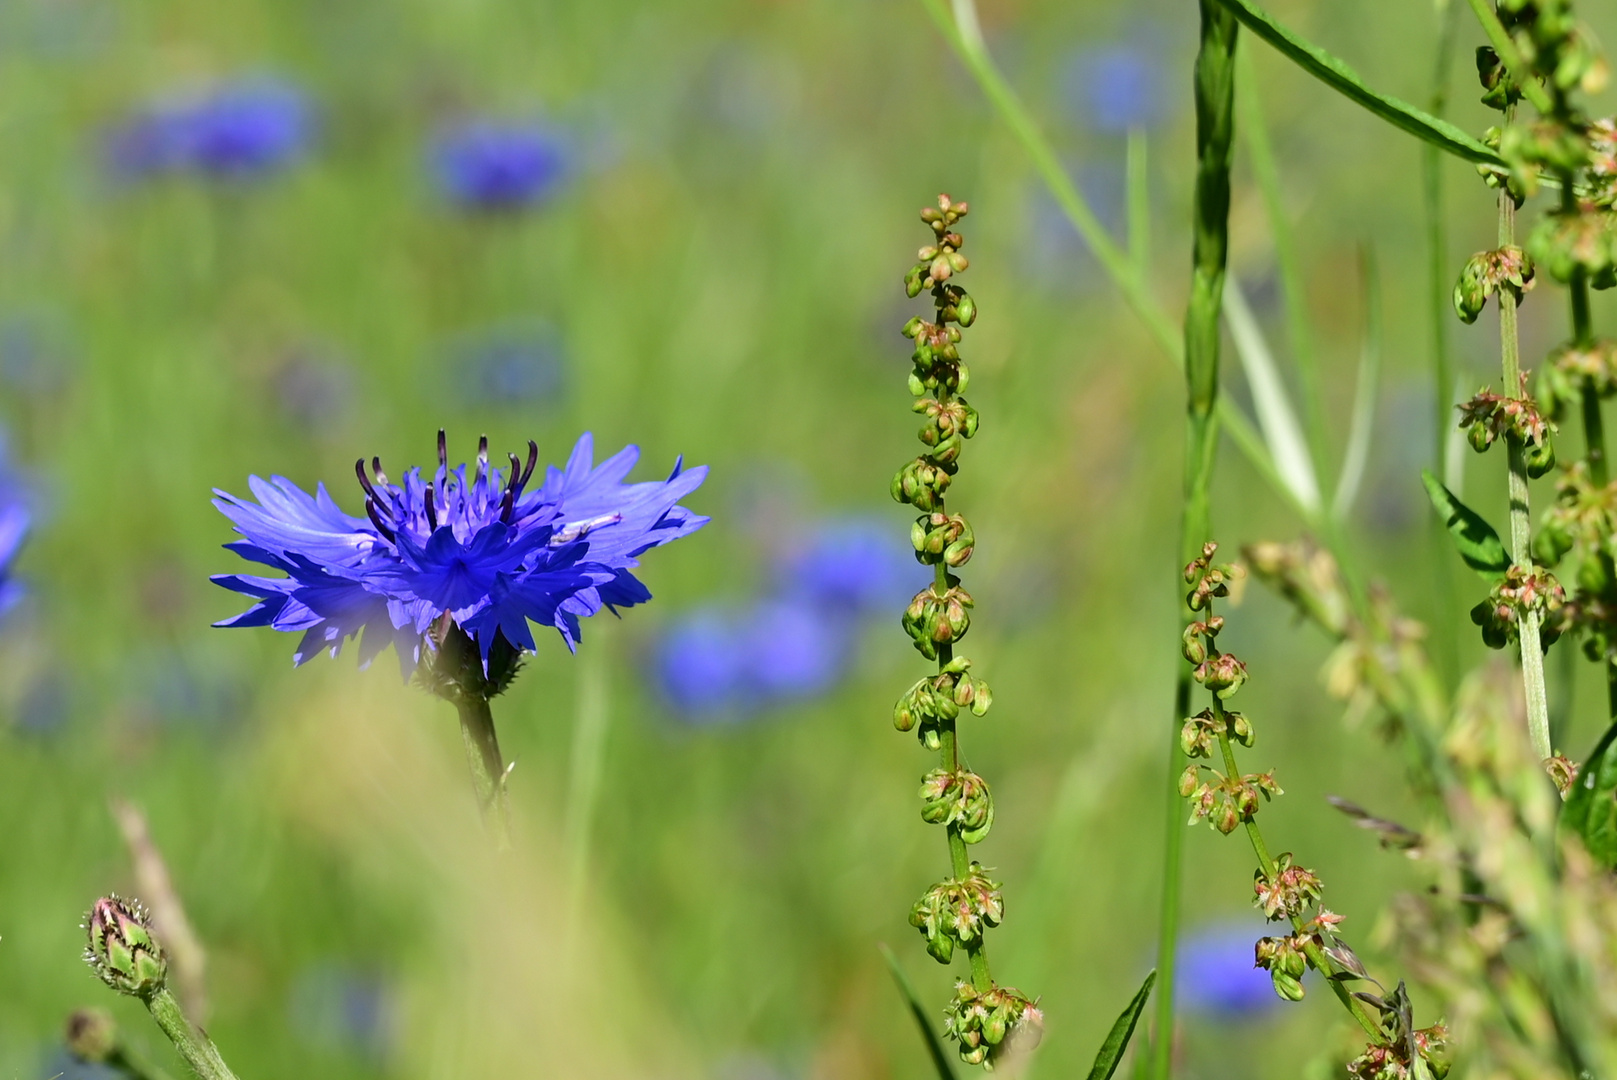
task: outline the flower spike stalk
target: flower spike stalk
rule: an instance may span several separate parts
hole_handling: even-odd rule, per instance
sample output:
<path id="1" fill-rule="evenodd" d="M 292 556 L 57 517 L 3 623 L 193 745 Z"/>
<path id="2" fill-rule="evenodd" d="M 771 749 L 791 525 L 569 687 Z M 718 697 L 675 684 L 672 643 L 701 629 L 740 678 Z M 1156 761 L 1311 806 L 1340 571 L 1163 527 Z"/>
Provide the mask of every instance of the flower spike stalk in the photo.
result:
<path id="1" fill-rule="evenodd" d="M 114 991 L 140 1000 L 200 1080 L 237 1080 L 209 1038 L 189 1022 L 167 985 L 168 964 L 164 949 L 152 932 L 148 914 L 141 903 L 113 895 L 98 900 L 86 916 L 84 926 L 89 940 L 83 957 L 95 973 Z"/>
<path id="2" fill-rule="evenodd" d="M 1288 852 L 1273 856 L 1256 819 L 1261 807 L 1282 792 L 1273 773 L 1241 773 L 1234 746 L 1253 747 L 1257 735 L 1249 718 L 1225 705 L 1249 679 L 1248 666 L 1232 653 L 1220 650 L 1217 641 L 1226 621 L 1214 611 L 1215 601 L 1228 595 L 1234 569 L 1213 563 L 1218 545 L 1210 540 L 1185 568 L 1186 605 L 1195 616 L 1183 632 L 1182 651 L 1193 681 L 1208 691 L 1208 706 L 1182 722 L 1178 747 L 1190 760 L 1178 782 L 1177 793 L 1191 802 L 1190 824 L 1203 820 L 1224 836 L 1243 826 L 1257 860 L 1253 903 L 1272 922 L 1289 924 L 1290 934 L 1263 937 L 1255 944 L 1255 966 L 1268 971 L 1277 996 L 1290 1002 L 1303 999 L 1302 977 L 1310 967 L 1321 972 L 1332 991 L 1372 1040 L 1363 1054 L 1347 1066 L 1351 1077 L 1410 1076 L 1420 1062 L 1433 1077 L 1442 1078 L 1448 1067 L 1443 1054 L 1447 1033 L 1442 1024 L 1416 1030 L 1402 982 L 1390 993 L 1377 982 L 1380 993 L 1348 990 L 1349 981 L 1374 981 L 1354 951 L 1337 933 L 1343 917 L 1323 906 L 1323 882 Z"/>
<path id="3" fill-rule="evenodd" d="M 969 266 L 957 228 L 969 206 L 944 195 L 920 214 L 935 236 L 905 277 L 906 292 L 912 299 L 929 290 L 936 308 L 932 320 L 912 317 L 902 331 L 915 345 L 909 386 L 924 422 L 918 435 L 927 450 L 899 471 L 890 489 L 894 499 L 919 511 L 910 533 L 918 561 L 934 567 L 935 581 L 915 596 L 901 620 L 917 651 L 936 664 L 936 674 L 917 681 L 896 704 L 894 725 L 901 731 L 915 730 L 923 746 L 940 754 L 940 765 L 925 775 L 920 792 L 923 821 L 945 827 L 952 876 L 932 887 L 914 906 L 909 920 L 926 938 L 928 952 L 940 963 L 949 964 L 958 948 L 967 956 L 971 978 L 959 980 L 947 1014 L 946 1034 L 958 1042 L 961 1060 L 991 1069 L 1009 1050 L 1030 1051 L 1042 1029 L 1042 1014 L 1033 1000 L 993 981 L 984 934 L 1003 920 L 1004 906 L 999 886 L 966 850 L 987 836 L 993 821 L 992 797 L 986 781 L 963 764 L 956 721 L 967 712 L 982 717 L 992 704 L 988 684 L 970 673 L 971 660 L 955 654 L 954 646 L 968 632 L 973 601 L 953 572 L 970 560 L 976 540 L 966 517 L 948 510 L 944 497 L 958 470 L 963 446 L 978 430 L 978 414 L 963 396 L 970 374 L 957 349 L 963 333 L 977 318 L 976 302 L 954 279 Z"/>

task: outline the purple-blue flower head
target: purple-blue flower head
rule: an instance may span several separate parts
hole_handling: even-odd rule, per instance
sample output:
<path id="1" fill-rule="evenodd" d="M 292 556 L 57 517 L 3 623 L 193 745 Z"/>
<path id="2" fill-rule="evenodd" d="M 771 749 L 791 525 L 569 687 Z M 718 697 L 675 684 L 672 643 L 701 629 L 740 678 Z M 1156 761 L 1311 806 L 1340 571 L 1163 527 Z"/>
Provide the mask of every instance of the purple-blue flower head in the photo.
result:
<path id="1" fill-rule="evenodd" d="M 1269 975 L 1254 965 L 1254 943 L 1266 931 L 1245 921 L 1204 927 L 1181 941 L 1179 955 L 1180 971 L 1176 988 L 1176 1000 L 1186 1012 L 1214 1019 L 1256 1017 L 1282 1004 L 1273 987 Z"/>
<path id="2" fill-rule="evenodd" d="M 303 633 L 294 660 L 301 664 L 322 650 L 336 654 L 345 640 L 361 633 L 360 662 L 367 664 L 391 642 L 407 677 L 421 659 L 423 645 L 434 650 L 454 626 L 474 641 L 486 671 L 491 651 L 502 642 L 513 650 L 536 649 L 529 623 L 556 627 L 571 648 L 578 642 L 581 617 L 645 602 L 651 594 L 631 572 L 643 552 L 689 534 L 708 522 L 678 504 L 705 479 L 706 467 L 685 470 L 679 461 L 666 481 L 623 483 L 639 456 L 633 446 L 594 466 L 592 437 L 581 437 L 564 469 L 549 468 L 541 484 L 532 487 L 539 448 L 530 441 L 525 463 L 512 454 L 505 468 L 490 463 L 485 438 L 473 464 L 449 467 L 444 434 L 439 432 L 438 468 L 429 477 L 412 467 L 396 485 L 387 479 L 378 460 L 356 462 L 356 474 L 365 498 L 365 518 L 342 512 L 322 484 L 312 496 L 284 477 L 248 479 L 256 503 L 217 490 L 214 502 L 245 538 L 226 545 L 244 558 L 282 572 L 287 576 L 217 575 L 213 581 L 257 600 L 247 611 L 218 626 L 265 626 Z"/>
<path id="3" fill-rule="evenodd" d="M 203 96 L 159 102 L 137 113 L 111 132 L 107 144 L 107 156 L 114 174 L 131 180 L 162 173 L 187 171 L 224 179 L 242 179 L 271 174 L 299 161 L 308 149 L 313 133 L 313 112 L 305 94 L 295 86 L 282 80 L 258 77 L 219 84 Z"/>
<path id="4" fill-rule="evenodd" d="M 430 163 L 441 193 L 453 203 L 473 210 L 510 210 L 538 204 L 557 192 L 569 174 L 569 155 L 562 139 L 542 126 L 476 120 L 443 131 L 432 146 Z"/>

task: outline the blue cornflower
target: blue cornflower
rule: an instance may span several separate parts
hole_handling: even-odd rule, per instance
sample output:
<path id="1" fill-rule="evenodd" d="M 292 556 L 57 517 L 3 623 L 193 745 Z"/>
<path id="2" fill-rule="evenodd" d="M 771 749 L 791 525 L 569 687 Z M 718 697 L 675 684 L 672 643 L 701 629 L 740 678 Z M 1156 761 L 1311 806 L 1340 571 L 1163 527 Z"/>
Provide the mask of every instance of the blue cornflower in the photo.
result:
<path id="1" fill-rule="evenodd" d="M 1171 105 L 1159 43 L 1140 42 L 1087 48 L 1072 54 L 1061 76 L 1063 94 L 1070 108 L 1080 121 L 1101 132 L 1116 133 L 1154 126 L 1166 118 Z"/>
<path id="2" fill-rule="evenodd" d="M 555 193 L 569 174 L 569 156 L 564 142 L 551 131 L 536 125 L 476 120 L 443 131 L 431 148 L 431 167 L 443 196 L 465 208 L 483 210 L 514 209 L 540 203 Z"/>
<path id="3" fill-rule="evenodd" d="M 917 563 L 913 549 L 878 520 L 860 515 L 829 520 L 814 528 L 802 543 L 786 553 L 779 568 L 781 590 L 814 597 L 820 603 L 862 615 L 880 613 L 905 603 L 932 578 L 932 570 Z"/>
<path id="4" fill-rule="evenodd" d="M 1234 922 L 1205 927 L 1182 941 L 1179 950 L 1179 974 L 1176 989 L 1177 1001 L 1187 1012 L 1211 1018 L 1234 1018 L 1253 1017 L 1269 1011 L 1281 1003 L 1266 972 L 1254 966 L 1254 942 L 1264 931 L 1248 922 Z"/>
<path id="5" fill-rule="evenodd" d="M 202 97 L 156 103 L 126 121 L 108 136 L 107 157 L 115 175 L 132 179 L 163 173 L 188 171 L 226 179 L 250 178 L 278 171 L 301 159 L 313 138 L 313 111 L 304 92 L 286 81 L 259 77 L 220 84 Z"/>
<path id="6" fill-rule="evenodd" d="M 389 483 L 377 459 L 355 465 L 366 498 L 364 519 L 343 513 L 321 484 L 312 496 L 285 478 L 248 479 L 256 503 L 217 490 L 214 502 L 246 539 L 226 545 L 246 559 L 283 571 L 285 578 L 219 574 L 214 581 L 258 600 L 247 612 L 217 625 L 270 627 L 304 634 L 293 657 L 300 665 L 322 650 L 336 654 L 347 639 L 361 633 L 360 662 L 367 663 L 391 642 L 406 676 L 420 664 L 423 645 L 435 652 L 456 631 L 471 641 L 495 690 L 508 679 L 519 651 L 537 648 L 528 623 L 554 626 L 571 648 L 577 644 L 580 618 L 646 601 L 651 594 L 631 572 L 641 553 L 694 532 L 708 521 L 677 504 L 705 479 L 706 467 L 684 470 L 678 461 L 666 482 L 622 483 L 639 456 L 632 445 L 595 467 L 591 435 L 581 437 L 564 469 L 549 468 L 538 487 L 530 490 L 539 449 L 530 441 L 526 465 L 510 454 L 508 470 L 490 465 L 484 438 L 474 465 L 450 468 L 443 432 L 439 433 L 437 470 L 429 477 L 412 467 L 398 484 Z M 498 647 L 504 676 L 490 670 L 490 656 Z"/>

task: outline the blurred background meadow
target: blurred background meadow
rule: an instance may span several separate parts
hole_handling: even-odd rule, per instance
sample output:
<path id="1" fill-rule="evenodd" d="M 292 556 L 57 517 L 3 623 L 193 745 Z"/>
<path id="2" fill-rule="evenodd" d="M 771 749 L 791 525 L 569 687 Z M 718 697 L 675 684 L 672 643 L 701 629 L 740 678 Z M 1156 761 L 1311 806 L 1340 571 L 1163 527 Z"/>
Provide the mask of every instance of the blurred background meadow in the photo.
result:
<path id="1" fill-rule="evenodd" d="M 102 1077 L 60 1051 L 64 1017 L 82 1004 L 113 1008 L 133 1042 L 180 1074 L 155 1028 L 79 963 L 81 914 L 97 895 L 139 887 L 109 799 L 139 805 L 206 951 L 207 1027 L 243 1078 L 704 1077 L 725 1080 L 924 1078 L 932 1068 L 876 947 L 889 942 L 939 1019 L 950 983 L 905 918 L 946 864 L 940 834 L 921 822 L 914 790 L 932 758 L 890 725 L 892 700 L 927 669 L 897 626 L 904 601 L 927 576 L 908 556 L 908 515 L 886 496 L 891 474 L 914 453 L 901 277 L 926 235 L 915 211 L 942 190 L 971 201 L 972 399 L 984 419 L 950 499 L 975 525 L 973 655 L 998 704 L 962 738 L 998 800 L 995 832 L 976 853 L 1006 884 L 1007 924 L 990 938 L 998 977 L 1042 999 L 1048 1030 L 1030 1075 L 1077 1076 L 1153 959 L 1175 628 L 1182 388 L 1172 364 L 1127 309 L 918 5 L 745 0 L 621 3 L 0 0 L 0 400 L 10 473 L 34 518 L 14 575 L 26 590 L 0 626 L 0 1076 Z M 603 454 L 636 442 L 647 479 L 684 457 L 713 471 L 689 505 L 714 520 L 693 538 L 645 560 L 652 604 L 589 623 L 577 657 L 552 637 L 495 709 L 512 776 L 518 852 L 495 863 L 479 831 L 451 708 L 402 683 L 391 657 L 358 672 L 351 652 L 293 670 L 290 636 L 209 628 L 243 607 L 207 576 L 239 569 L 209 491 L 277 473 L 359 511 L 354 459 L 426 464 L 441 426 L 461 461 L 485 432 L 497 452 L 534 440 L 556 464 L 587 429 Z M 1441 587 L 1459 563 L 1435 540 L 1417 474 L 1439 442 L 1418 147 L 1259 48 L 1247 73 L 1276 151 L 1325 384 L 1327 442 L 1338 465 L 1365 335 L 1361 249 L 1378 255 L 1384 363 L 1368 463 L 1347 530 L 1409 612 L 1454 628 L 1476 597 Z M 1151 284 L 1177 313 L 1187 276 L 1195 6 L 1187 0 L 984 0 L 988 42 L 1105 222 L 1122 237 L 1126 132 L 1148 146 Z M 1339 794 L 1394 818 L 1409 807 L 1396 752 L 1320 682 L 1328 646 L 1253 586 L 1228 631 L 1257 677 L 1243 700 L 1264 734 L 1251 758 L 1286 787 L 1269 835 L 1319 868 L 1356 948 L 1375 956 L 1375 913 L 1410 875 L 1324 800 Z M 1325 993 L 1282 1008 L 1251 964 L 1251 862 L 1242 842 L 1200 829 L 1189 836 L 1181 1075 L 1204 1078 L 1328 1076 L 1343 1026 Z M 1393 94 L 1428 101 L 1438 21 L 1431 3 L 1273 0 L 1271 10 Z M 1246 157 L 1237 160 L 1232 271 L 1283 359 L 1287 325 L 1271 233 Z M 1298 531 L 1290 512 L 1227 446 L 1217 479 L 1215 525 L 1225 548 Z M 1493 238 L 1492 196 L 1464 163 L 1445 160 L 1449 275 Z M 1498 370 L 1491 317 L 1451 333 L 1466 394 Z M 1567 748 L 1579 754 L 1601 727 L 1593 678 L 1550 672 L 1575 697 Z M 1457 124 L 1482 129 L 1466 23 L 1449 88 Z M 1465 498 L 1502 519 L 1498 455 L 1471 467 Z M 1558 304 L 1523 308 L 1526 356 L 1562 337 Z M 1450 672 L 1485 655 L 1468 625 L 1432 636 Z M 1598 34 L 1617 41 L 1617 3 L 1579 4 Z M 1226 384 L 1250 405 L 1238 365 Z"/>

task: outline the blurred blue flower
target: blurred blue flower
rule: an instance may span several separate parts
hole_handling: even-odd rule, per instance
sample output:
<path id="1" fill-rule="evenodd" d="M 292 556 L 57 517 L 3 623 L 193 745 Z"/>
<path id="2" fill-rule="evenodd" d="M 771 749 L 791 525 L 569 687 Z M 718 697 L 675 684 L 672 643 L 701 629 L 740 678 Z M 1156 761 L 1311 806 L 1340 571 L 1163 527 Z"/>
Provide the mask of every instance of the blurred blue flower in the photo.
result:
<path id="1" fill-rule="evenodd" d="M 440 431 L 437 470 L 428 478 L 412 467 L 397 486 L 387 480 L 377 459 L 355 465 L 366 500 L 366 519 L 346 515 L 319 484 L 313 497 L 284 477 L 248 478 L 257 504 L 217 490 L 214 504 L 246 539 L 225 545 L 246 559 L 285 572 L 285 578 L 217 574 L 213 581 L 257 600 L 248 611 L 217 626 L 264 626 L 304 633 L 293 657 L 299 665 L 323 650 L 335 656 L 345 641 L 363 631 L 359 660 L 366 665 L 391 642 L 406 678 L 414 671 L 430 628 L 442 618 L 451 619 L 476 643 L 485 666 L 498 638 L 520 651 L 537 648 L 528 623 L 554 626 L 571 648 L 578 641 L 581 617 L 645 602 L 651 594 L 631 572 L 643 552 L 689 534 L 708 522 L 677 504 L 706 478 L 706 467 L 685 470 L 679 460 L 666 481 L 623 484 L 640 451 L 632 445 L 595 467 L 591 435 L 580 437 L 565 469 L 549 468 L 537 490 L 529 490 L 539 453 L 531 441 L 525 466 L 512 454 L 508 472 L 489 464 L 485 440 L 469 477 L 467 464 L 450 469 L 443 435 Z"/>
<path id="2" fill-rule="evenodd" d="M 279 171 L 303 158 L 313 135 L 313 112 L 305 93 L 287 81 L 265 77 L 255 77 L 220 84 L 201 97 L 160 101 L 131 117 L 109 134 L 106 151 L 113 174 L 128 180 L 164 173 L 189 171 L 223 179 L 246 179 Z"/>
<path id="3" fill-rule="evenodd" d="M 32 521 L 29 492 L 24 478 L 10 465 L 4 441 L 0 438 L 0 616 L 10 611 L 25 593 L 24 587 L 14 576 L 15 561 L 28 535 Z"/>
<path id="4" fill-rule="evenodd" d="M 87 1062 L 79 1059 L 63 1048 L 55 1048 L 46 1053 L 39 1075 L 54 1080 L 127 1080 L 128 1074 L 122 1070 L 103 1063 Z"/>
<path id="5" fill-rule="evenodd" d="M 1247 920 L 1204 927 L 1181 941 L 1179 949 L 1179 972 L 1176 989 L 1176 1001 L 1188 1013 L 1214 1019 L 1252 1018 L 1283 1004 L 1273 989 L 1269 974 L 1253 965 L 1255 941 L 1267 931 Z"/>
<path id="6" fill-rule="evenodd" d="M 815 604 L 770 597 L 740 609 L 710 605 L 685 615 L 663 633 L 652 651 L 652 674 L 661 698 L 681 720 L 701 724 L 740 721 L 759 709 L 817 695 L 835 686 L 851 650 L 853 625 L 844 614 Z"/>
<path id="7" fill-rule="evenodd" d="M 1143 41 L 1084 48 L 1072 54 L 1065 64 L 1060 77 L 1062 96 L 1077 121 L 1095 130 L 1108 133 L 1124 133 L 1132 129 L 1152 127 L 1165 119 L 1169 112 L 1170 99 L 1160 42 Z"/>
<path id="8" fill-rule="evenodd" d="M 780 563 L 780 588 L 814 598 L 818 602 L 862 615 L 881 614 L 900 608 L 934 576 L 932 570 L 918 563 L 912 548 L 890 524 L 873 517 L 855 516 L 829 520 L 812 531 L 802 545 L 788 552 Z"/>
<path id="9" fill-rule="evenodd" d="M 356 971 L 340 963 L 319 963 L 306 968 L 297 975 L 289 992 L 287 1007 L 289 1026 L 302 1038 L 318 1046 L 353 1051 L 374 1058 L 384 1057 L 392 1037 L 391 1005 L 385 983 L 377 976 Z"/>
<path id="10" fill-rule="evenodd" d="M 546 405 L 554 403 L 564 391 L 565 375 L 562 342 L 553 327 L 544 323 L 513 322 L 463 337 L 451 346 L 449 368 L 455 389 L 467 403 L 482 406 Z"/>
<path id="11" fill-rule="evenodd" d="M 245 715 L 249 689 L 229 666 L 212 660 L 201 661 L 172 646 L 155 646 L 138 651 L 128 660 L 128 674 L 122 682 L 123 695 L 138 722 L 156 727 L 196 729 L 219 732 L 232 726 Z"/>
<path id="12" fill-rule="evenodd" d="M 472 210 L 507 210 L 538 204 L 555 194 L 569 174 L 569 156 L 563 140 L 550 130 L 537 125 L 475 120 L 444 130 L 431 147 L 431 167 L 442 194 L 452 202 Z"/>

